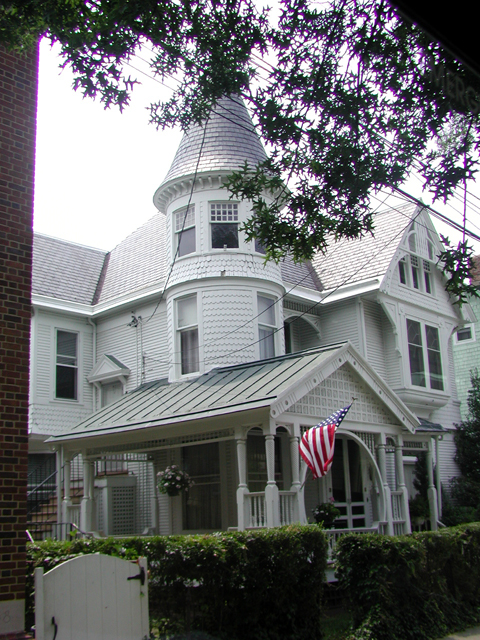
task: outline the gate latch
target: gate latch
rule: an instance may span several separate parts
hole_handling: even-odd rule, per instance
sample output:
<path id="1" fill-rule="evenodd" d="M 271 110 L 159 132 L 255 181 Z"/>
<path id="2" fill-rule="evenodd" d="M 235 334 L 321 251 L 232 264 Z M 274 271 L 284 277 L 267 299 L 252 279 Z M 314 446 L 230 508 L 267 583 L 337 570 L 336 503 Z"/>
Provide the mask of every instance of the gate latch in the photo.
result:
<path id="1" fill-rule="evenodd" d="M 144 567 L 140 567 L 140 573 L 134 576 L 131 576 L 126 579 L 129 580 L 140 580 L 142 586 L 144 586 L 145 582 L 145 571 Z"/>

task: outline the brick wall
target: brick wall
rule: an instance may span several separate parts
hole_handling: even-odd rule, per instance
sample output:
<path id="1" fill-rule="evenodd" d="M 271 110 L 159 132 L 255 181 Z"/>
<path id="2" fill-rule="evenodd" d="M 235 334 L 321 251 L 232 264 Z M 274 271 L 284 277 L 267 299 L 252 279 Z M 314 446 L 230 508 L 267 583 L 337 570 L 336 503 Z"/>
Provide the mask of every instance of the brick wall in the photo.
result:
<path id="1" fill-rule="evenodd" d="M 36 50 L 20 55 L 9 54 L 0 45 L 0 368 L 2 372 L 0 379 L 0 638 L 24 638 L 25 547 L 27 458 L 28 446 L 28 421 L 29 348 L 31 307 L 31 261 L 37 88 L 38 54 Z"/>

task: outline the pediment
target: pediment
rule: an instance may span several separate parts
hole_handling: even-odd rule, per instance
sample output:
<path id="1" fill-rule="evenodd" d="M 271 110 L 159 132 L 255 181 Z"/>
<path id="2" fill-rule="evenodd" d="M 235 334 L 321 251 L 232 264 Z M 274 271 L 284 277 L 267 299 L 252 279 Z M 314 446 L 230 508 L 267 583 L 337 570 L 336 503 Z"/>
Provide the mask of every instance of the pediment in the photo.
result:
<path id="1" fill-rule="evenodd" d="M 117 380 L 123 380 L 130 375 L 131 372 L 129 368 L 112 355 L 107 355 L 105 354 L 99 359 L 87 378 L 88 382 L 93 383 L 100 383 L 111 382 Z"/>
<path id="2" fill-rule="evenodd" d="M 272 406 L 271 415 L 277 419 L 284 413 L 309 416 L 318 419 L 327 417 L 335 411 L 351 404 L 354 397 L 355 401 L 349 412 L 348 419 L 370 425 L 395 425 L 406 429 L 414 433 L 419 421 L 395 393 L 376 373 L 349 343 L 334 359 L 319 366 L 318 370 L 310 371 L 302 383 L 281 396 Z"/>

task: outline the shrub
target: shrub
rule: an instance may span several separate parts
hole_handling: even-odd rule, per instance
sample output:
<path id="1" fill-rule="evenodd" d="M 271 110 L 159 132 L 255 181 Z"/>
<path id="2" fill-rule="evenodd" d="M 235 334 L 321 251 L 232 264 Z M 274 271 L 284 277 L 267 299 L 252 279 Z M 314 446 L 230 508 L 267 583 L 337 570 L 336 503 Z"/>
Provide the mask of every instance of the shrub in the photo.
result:
<path id="1" fill-rule="evenodd" d="M 458 629 L 480 621 L 480 523 L 434 532 L 425 532 L 404 536 L 393 537 L 374 535 L 348 535 L 340 539 L 337 550 L 337 575 L 341 587 L 347 590 L 355 631 L 354 638 L 365 640 L 415 640 L 441 637 L 451 630 Z"/>
<path id="2" fill-rule="evenodd" d="M 317 526 L 290 526 L 253 532 L 228 532 L 209 535 L 93 540 L 78 540 L 71 542 L 47 542 L 29 546 L 27 601 L 31 617 L 33 609 L 33 571 L 36 566 L 43 566 L 46 571 L 61 562 L 80 554 L 98 552 L 126 558 L 147 557 L 150 571 L 149 595 L 150 615 L 157 627 L 177 633 L 201 630 L 218 638 L 233 640 L 316 640 L 320 635 L 320 602 L 327 555 L 325 535 Z"/>

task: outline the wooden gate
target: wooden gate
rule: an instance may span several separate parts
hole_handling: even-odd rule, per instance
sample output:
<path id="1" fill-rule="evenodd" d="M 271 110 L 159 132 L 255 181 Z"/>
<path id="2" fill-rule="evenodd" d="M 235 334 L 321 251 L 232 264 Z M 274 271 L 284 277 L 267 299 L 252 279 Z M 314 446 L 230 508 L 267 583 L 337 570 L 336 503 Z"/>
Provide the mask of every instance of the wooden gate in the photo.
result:
<path id="1" fill-rule="evenodd" d="M 149 637 L 147 559 L 141 558 L 135 563 L 110 556 L 98 554 L 90 554 L 68 560 L 45 574 L 42 568 L 35 569 L 35 616 L 36 640 L 143 640 Z"/>

